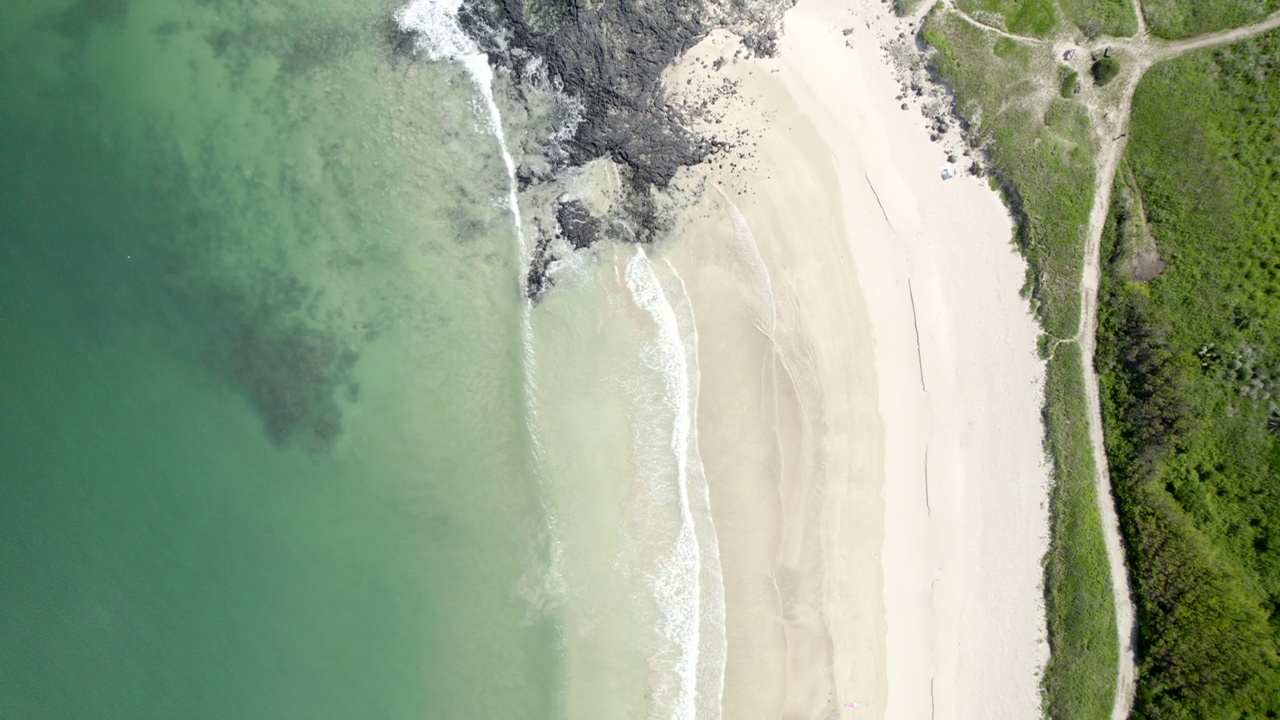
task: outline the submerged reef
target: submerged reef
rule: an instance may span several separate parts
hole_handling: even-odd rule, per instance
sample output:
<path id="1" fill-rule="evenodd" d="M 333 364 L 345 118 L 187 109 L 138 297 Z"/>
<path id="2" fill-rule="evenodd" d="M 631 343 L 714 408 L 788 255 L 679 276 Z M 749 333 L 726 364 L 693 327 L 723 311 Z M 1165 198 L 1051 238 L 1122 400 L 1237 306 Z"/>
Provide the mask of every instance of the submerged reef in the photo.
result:
<path id="1" fill-rule="evenodd" d="M 322 292 L 292 274 L 266 270 L 234 276 L 198 271 L 198 265 L 176 253 L 167 253 L 167 261 L 155 268 L 157 299 L 175 309 L 168 319 L 175 335 L 192 339 L 191 349 L 214 377 L 243 397 L 259 419 L 270 442 L 280 447 L 296 446 L 312 454 L 327 454 L 343 432 L 343 406 L 356 403 L 359 388 L 352 378 L 352 371 L 364 346 L 378 337 L 376 328 L 334 315 L 331 303 L 325 303 Z"/>
<path id="2" fill-rule="evenodd" d="M 270 324 L 260 324 L 250 319 L 244 323 L 226 343 L 213 349 L 214 365 L 246 398 L 262 419 L 267 434 L 276 445 L 283 445 L 295 438 L 312 452 L 324 452 L 330 448 L 342 431 L 342 412 L 333 396 L 358 355 L 353 351 L 344 352 L 333 335 L 298 323 L 274 327 Z"/>

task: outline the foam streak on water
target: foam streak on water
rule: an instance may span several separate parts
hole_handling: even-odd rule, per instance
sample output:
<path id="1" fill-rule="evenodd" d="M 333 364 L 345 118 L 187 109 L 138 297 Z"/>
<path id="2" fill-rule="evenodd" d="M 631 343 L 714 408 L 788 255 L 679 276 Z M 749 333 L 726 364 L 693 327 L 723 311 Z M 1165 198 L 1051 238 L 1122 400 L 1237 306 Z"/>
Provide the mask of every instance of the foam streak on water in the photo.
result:
<path id="1" fill-rule="evenodd" d="M 680 330 L 679 318 L 666 296 L 643 248 L 639 248 L 626 267 L 625 278 L 635 304 L 650 315 L 658 329 L 657 343 L 651 347 L 650 362 L 664 374 L 664 399 L 673 416 L 670 447 L 676 466 L 675 479 L 679 521 L 674 545 L 656 569 L 652 579 L 654 598 L 661 613 L 660 634 L 674 649 L 673 673 L 676 681 L 675 688 L 669 688 L 666 677 L 654 677 L 659 703 L 670 703 L 668 717 L 680 720 L 694 720 L 698 717 L 699 667 L 703 615 L 701 578 L 703 561 L 690 495 L 690 457 L 697 457 L 689 443 L 693 435 L 689 358 Z"/>
<path id="2" fill-rule="evenodd" d="M 501 116 L 493 90 L 494 73 L 486 55 L 460 25 L 458 15 L 462 0 L 415 0 L 395 11 L 393 18 L 402 30 L 415 35 L 415 51 L 425 53 L 431 60 L 456 62 L 463 66 L 475 83 L 482 99 L 487 131 L 497 139 L 508 178 L 508 193 L 504 204 L 511 214 L 522 268 L 527 264 L 529 251 L 525 239 L 519 202 L 516 164 L 507 144 Z M 531 303 L 525 302 L 522 312 L 522 325 L 525 371 L 525 402 L 530 424 L 535 459 L 542 464 L 542 450 L 536 430 L 534 399 L 536 395 L 534 384 L 535 359 L 532 342 Z"/>
<path id="3" fill-rule="evenodd" d="M 483 103 L 479 109 L 483 111 L 484 129 L 496 138 L 508 177 L 508 193 L 503 204 L 511 212 L 521 267 L 527 266 L 529 251 L 525 238 L 518 196 L 517 167 L 507 143 L 502 120 L 493 89 L 494 73 L 487 56 L 461 26 L 458 14 L 463 0 L 414 0 L 395 11 L 393 18 L 400 29 L 415 36 L 415 51 L 424 53 L 433 61 L 456 62 L 466 70 L 475 84 Z M 521 315 L 524 373 L 524 404 L 535 463 L 541 469 L 546 465 L 538 428 L 536 404 L 536 355 L 534 351 L 530 300 L 523 303 Z M 532 612 L 542 612 L 554 605 L 561 590 L 559 569 L 560 551 L 556 539 L 554 512 L 546 506 L 546 523 L 550 541 L 545 576 L 535 578 L 537 571 L 521 582 L 531 588 L 541 586 L 542 591 L 528 590 L 531 596 L 537 596 Z"/>
<path id="4" fill-rule="evenodd" d="M 497 138 L 509 180 L 507 206 L 512 214 L 522 256 L 526 250 L 523 234 L 523 228 L 517 194 L 516 164 L 507 146 L 501 115 L 495 100 L 493 88 L 494 73 L 486 55 L 461 27 L 458 18 L 461 0 L 416 0 L 395 11 L 394 18 L 400 28 L 416 35 L 415 50 L 426 53 L 431 60 L 457 62 L 465 68 L 475 83 L 484 103 L 489 131 Z"/>

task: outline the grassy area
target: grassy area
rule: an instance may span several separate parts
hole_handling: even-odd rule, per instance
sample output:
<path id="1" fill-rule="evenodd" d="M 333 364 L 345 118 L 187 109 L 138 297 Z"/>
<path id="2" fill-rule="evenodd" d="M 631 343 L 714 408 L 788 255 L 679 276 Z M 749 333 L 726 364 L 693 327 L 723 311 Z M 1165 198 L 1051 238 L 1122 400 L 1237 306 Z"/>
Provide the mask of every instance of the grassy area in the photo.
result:
<path id="1" fill-rule="evenodd" d="M 1135 97 L 1126 164 L 1118 176 L 1104 247 L 1109 259 L 1101 295 L 1098 365 L 1103 392 L 1108 454 L 1137 597 L 1140 631 L 1136 718 L 1280 718 L 1280 404 L 1280 32 L 1215 51 L 1201 51 L 1155 67 L 1143 78 Z M 1168 266 L 1151 280 L 1153 249 Z"/>
<path id="2" fill-rule="evenodd" d="M 1138 26 L 1132 0 L 1038 0 L 957 0 L 957 6 L 980 23 L 1015 34 L 1040 38 L 1046 37 L 1058 27 L 1060 15 L 1076 25 L 1089 39 L 1104 34 L 1114 36 L 1130 36 L 1136 33 Z"/>
<path id="3" fill-rule="evenodd" d="M 1046 602 L 1051 658 L 1045 674 L 1045 700 L 1047 716 L 1060 719 L 1108 718 L 1114 699 L 1119 648 L 1108 561 L 1103 540 L 1088 425 L 1079 347 L 1073 343 L 1058 345 L 1048 366 L 1045 416 L 1048 449 L 1053 462 L 1055 482 L 1051 496 L 1050 550 L 1045 559 Z"/>
<path id="4" fill-rule="evenodd" d="M 1058 24 L 1057 8 L 1054 0 L 957 0 L 958 7 L 979 21 L 1015 34 L 1044 37 Z"/>
<path id="5" fill-rule="evenodd" d="M 962 115 L 969 119 L 971 141 L 987 150 L 993 182 L 1001 189 L 1017 220 L 1016 240 L 1029 265 L 1028 290 L 1046 333 L 1053 338 L 1071 338 L 1080 322 L 1079 287 L 1095 175 L 1092 133 L 1086 111 L 1070 91 L 1080 79 L 1060 69 L 1049 50 L 1010 40 L 972 26 L 942 8 L 933 10 L 924 29 L 926 41 L 936 50 L 934 61 L 938 74 L 953 86 Z M 1108 562 L 1102 531 L 1078 345 L 1047 340 L 1051 357 L 1046 388 L 1046 446 L 1054 464 L 1050 548 L 1045 558 L 1046 610 L 1052 655 L 1044 680 L 1046 714 L 1051 718 L 1078 720 L 1108 719 L 1114 696 L 1119 650 Z"/>
<path id="6" fill-rule="evenodd" d="M 924 0 L 894 0 L 893 8 L 898 15 L 908 15 L 914 13 Z"/>
<path id="7" fill-rule="evenodd" d="M 1149 31 L 1156 36 L 1167 38 L 1185 38 L 1208 32 L 1240 26 L 1263 19 L 1267 14 L 1280 10 L 1280 0 L 1258 0 L 1251 2 L 1238 2 L 1230 0 L 1142 0 L 1143 12 Z"/>
<path id="8" fill-rule="evenodd" d="M 1059 0 L 1059 5 L 1065 17 L 1079 28 L 1086 36 L 1091 38 L 1103 34 L 1113 36 L 1132 36 L 1137 32 L 1138 26 L 1132 0 Z"/>
<path id="9" fill-rule="evenodd" d="M 1017 241 L 1030 265 L 1029 290 L 1046 332 L 1058 338 L 1072 337 L 1080 324 L 1079 281 L 1083 260 L 1084 235 L 1092 202 L 1094 175 L 1092 140 L 1087 113 L 1079 101 L 1061 97 L 1058 70 L 1049 51 L 1005 39 L 975 27 L 942 8 L 930 13 L 924 29 L 925 39 L 934 47 L 937 72 L 954 87 L 961 113 L 970 120 L 970 139 L 989 153 L 991 175 L 1005 195 L 1017 219 Z"/>

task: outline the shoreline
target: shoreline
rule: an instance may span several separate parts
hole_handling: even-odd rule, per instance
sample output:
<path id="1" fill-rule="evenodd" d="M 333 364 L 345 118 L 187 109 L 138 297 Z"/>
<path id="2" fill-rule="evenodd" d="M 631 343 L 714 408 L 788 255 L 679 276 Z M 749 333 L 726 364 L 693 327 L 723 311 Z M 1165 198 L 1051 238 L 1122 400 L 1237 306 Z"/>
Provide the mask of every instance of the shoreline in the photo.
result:
<path id="1" fill-rule="evenodd" d="M 930 120 L 898 108 L 899 70 L 881 48 L 906 25 L 879 4 L 854 0 L 803 0 L 786 14 L 777 57 L 742 59 L 731 34 L 715 31 L 667 70 L 666 87 L 676 102 L 717 104 L 693 128 L 754 145 L 749 155 L 714 159 L 676 177 L 687 187 L 707 183 L 666 253 L 686 282 L 698 328 L 703 388 L 698 424 L 724 569 L 729 646 L 724 716 L 959 717 L 1029 717 L 1040 713 L 1040 675 L 1047 660 L 1041 560 L 1047 546 L 1048 469 L 1041 446 L 1044 363 L 1035 356 L 1038 329 L 1020 292 L 1026 267 L 1011 243 L 1012 222 L 998 194 L 972 175 L 942 181 L 947 152 L 930 140 Z"/>

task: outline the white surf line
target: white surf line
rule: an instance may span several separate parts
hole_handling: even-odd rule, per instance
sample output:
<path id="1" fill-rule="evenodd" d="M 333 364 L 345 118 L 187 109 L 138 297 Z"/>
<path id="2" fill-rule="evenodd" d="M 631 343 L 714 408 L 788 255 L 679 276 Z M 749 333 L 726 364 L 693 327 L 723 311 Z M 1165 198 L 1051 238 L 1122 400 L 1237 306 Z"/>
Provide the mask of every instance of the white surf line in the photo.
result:
<path id="1" fill-rule="evenodd" d="M 666 393 L 668 406 L 675 410 L 670 443 L 676 462 L 676 477 L 680 526 L 668 566 L 660 569 L 655 579 L 654 596 L 665 617 L 664 636 L 678 647 L 679 657 L 676 670 L 679 678 L 673 720 L 694 720 L 697 716 L 697 673 L 701 639 L 701 589 L 700 584 L 701 556 L 688 494 L 688 441 L 691 426 L 687 353 L 678 330 L 678 318 L 663 293 L 658 279 L 643 247 L 637 248 L 625 271 L 626 283 L 636 305 L 650 315 L 658 327 L 657 359 L 667 381 Z"/>
<path id="2" fill-rule="evenodd" d="M 699 702 L 699 717 L 714 720 L 721 719 L 728 649 L 726 621 L 725 588 L 719 550 L 719 540 L 711 510 L 710 492 L 701 458 L 697 429 L 698 403 L 701 383 L 700 366 L 698 362 L 699 340 L 694 310 L 685 282 L 669 259 L 663 257 L 663 263 L 679 285 L 680 303 L 672 303 L 673 309 L 678 306 L 684 313 L 678 313 L 688 330 L 687 337 L 686 354 L 693 359 L 689 373 L 690 429 L 689 438 L 691 479 L 697 479 L 699 509 L 705 511 L 706 538 L 698 540 L 708 564 L 699 570 L 711 576 L 703 595 L 709 600 L 706 614 L 702 618 L 702 626 L 710 624 L 716 637 L 707 637 L 707 632 L 701 632 L 704 645 L 713 645 L 713 657 L 704 652 L 699 656 L 700 667 L 710 664 L 710 688 L 700 682 L 697 692 Z"/>
<path id="3" fill-rule="evenodd" d="M 526 251 L 517 194 L 516 165 L 507 145 L 500 112 L 496 104 L 493 88 L 494 73 L 487 56 L 459 25 L 458 14 L 462 0 L 417 0 L 398 9 L 393 16 L 399 27 L 416 35 L 415 50 L 427 52 L 429 59 L 453 61 L 462 65 L 474 81 L 484 102 L 488 117 L 489 130 L 497 139 L 509 179 L 508 208 L 512 215 L 522 254 Z"/>
<path id="4" fill-rule="evenodd" d="M 507 144 L 500 111 L 496 103 L 493 88 L 494 73 L 486 55 L 460 25 L 458 15 L 462 0 L 414 0 L 394 12 L 393 19 L 400 28 L 415 35 L 415 52 L 423 52 L 433 61 L 455 62 L 463 66 L 474 82 L 482 99 L 487 118 L 486 130 L 497 139 L 508 178 L 508 191 L 505 204 L 512 217 L 522 269 L 527 265 L 529 251 L 525 240 L 518 196 L 518 182 L 516 176 L 516 164 Z M 527 299 L 523 302 L 521 320 L 525 370 L 525 396 L 526 412 L 533 427 L 536 410 L 535 354 L 532 343 L 531 304 Z M 538 433 L 531 428 L 531 440 L 537 464 L 541 468 L 544 457 Z M 520 279 L 521 294 L 525 293 L 524 279 Z"/>

